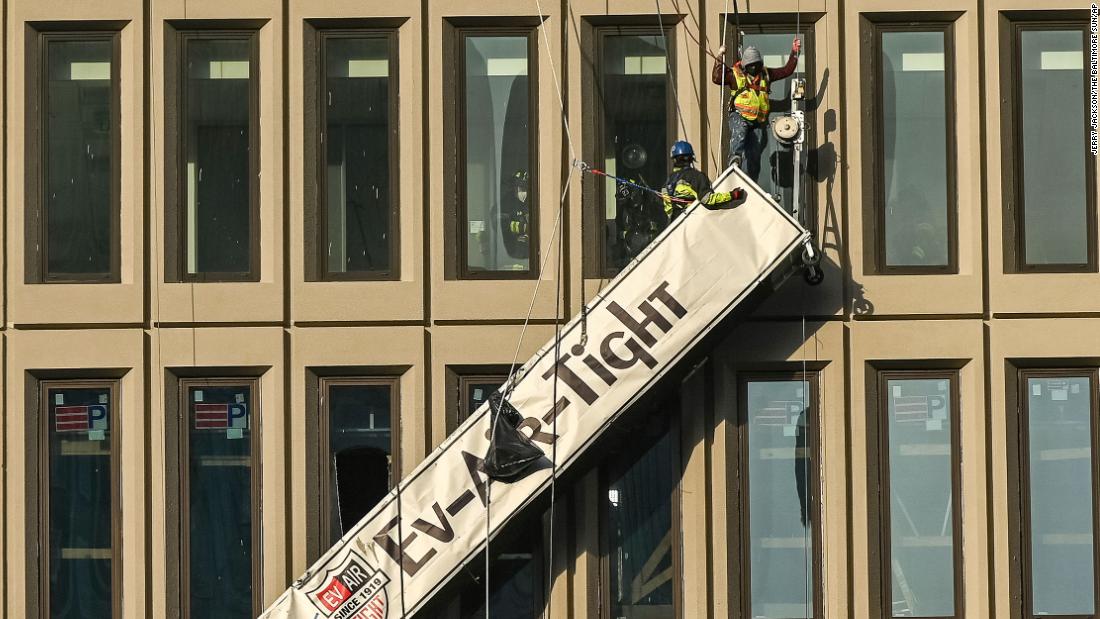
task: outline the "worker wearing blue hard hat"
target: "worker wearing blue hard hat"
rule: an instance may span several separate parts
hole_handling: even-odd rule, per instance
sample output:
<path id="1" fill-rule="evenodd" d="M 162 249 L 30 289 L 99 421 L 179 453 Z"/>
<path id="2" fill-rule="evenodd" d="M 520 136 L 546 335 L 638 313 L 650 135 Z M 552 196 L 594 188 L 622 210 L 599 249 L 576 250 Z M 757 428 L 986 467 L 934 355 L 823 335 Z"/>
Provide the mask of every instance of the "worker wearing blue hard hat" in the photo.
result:
<path id="1" fill-rule="evenodd" d="M 710 179 L 694 166 L 695 158 L 694 149 L 689 142 L 681 140 L 674 143 L 670 151 L 673 170 L 668 179 L 662 192 L 664 198 L 665 212 L 670 221 L 676 218 L 693 202 L 697 200 L 707 207 L 717 207 L 743 198 L 745 194 L 743 189 L 737 188 L 730 192 L 720 191 L 713 191 Z"/>

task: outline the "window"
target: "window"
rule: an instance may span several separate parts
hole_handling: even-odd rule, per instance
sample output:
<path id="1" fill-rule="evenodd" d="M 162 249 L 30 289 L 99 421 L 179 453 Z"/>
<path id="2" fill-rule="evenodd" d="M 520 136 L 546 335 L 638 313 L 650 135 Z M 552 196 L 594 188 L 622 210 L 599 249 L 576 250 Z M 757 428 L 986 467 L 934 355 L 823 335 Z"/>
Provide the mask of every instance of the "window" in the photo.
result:
<path id="1" fill-rule="evenodd" d="M 486 402 L 491 394 L 500 389 L 507 379 L 507 374 L 488 374 L 484 375 L 467 375 L 459 377 L 459 404 L 456 427 L 466 420 L 470 415 Z"/>
<path id="2" fill-rule="evenodd" d="M 37 523 L 41 549 L 32 548 L 39 561 L 39 616 L 53 618 L 112 618 L 119 612 L 118 584 L 121 576 L 120 555 L 118 439 L 117 383 L 113 381 L 42 381 L 39 385 L 39 421 L 37 425 L 39 509 Z"/>
<path id="3" fill-rule="evenodd" d="M 603 596 L 607 603 L 601 604 L 604 619 L 628 617 L 658 617 L 671 619 L 680 616 L 680 591 L 677 584 L 680 576 L 679 504 L 678 491 L 679 468 L 678 433 L 669 425 L 677 421 L 658 415 L 648 420 L 624 442 L 630 450 L 614 456 L 604 465 L 601 513 L 603 554 L 602 568 Z"/>
<path id="4" fill-rule="evenodd" d="M 490 545 L 492 556 L 489 569 L 490 590 L 489 595 L 489 614 L 485 612 L 485 587 L 481 577 L 484 572 L 483 560 L 471 565 L 471 571 L 479 576 L 465 583 L 460 593 L 457 606 L 459 619 L 483 619 L 487 616 L 514 619 L 541 619 L 544 615 L 544 599 L 543 590 L 546 584 L 546 577 L 543 570 L 541 513 L 534 513 L 521 518 L 503 536 L 493 539 Z"/>
<path id="5" fill-rule="evenodd" d="M 255 617 L 259 610 L 259 467 L 255 396 L 258 386 L 254 379 L 182 379 L 180 383 L 180 420 L 184 427 L 179 428 L 181 488 L 181 566 L 183 618 L 217 617 L 226 619 Z"/>
<path id="6" fill-rule="evenodd" d="M 462 29 L 457 39 L 459 144 L 459 216 L 458 220 L 459 276 L 465 278 L 531 278 L 536 274 L 532 266 L 537 260 L 537 172 L 535 164 L 536 127 L 535 84 L 534 30 L 482 29 Z"/>
<path id="7" fill-rule="evenodd" d="M 252 30 L 203 30 L 178 32 L 175 46 L 169 49 L 166 74 L 169 128 L 166 142 L 170 199 L 166 235 L 169 245 L 167 274 L 175 274 L 180 281 L 259 281 L 259 239 L 259 162 L 257 33 Z"/>
<path id="8" fill-rule="evenodd" d="M 1024 616 L 1094 617 L 1100 588 L 1097 578 L 1100 562 L 1095 537 L 1100 510 L 1097 494 L 1097 431 L 1098 421 L 1096 369 L 1082 370 L 1026 370 L 1020 375 L 1021 449 L 1020 491 L 1024 542 L 1020 552 L 1024 574 Z"/>
<path id="9" fill-rule="evenodd" d="M 334 544 L 372 509 L 398 480 L 399 470 L 397 466 L 399 414 L 398 378 L 322 378 L 321 383 L 322 403 L 321 428 L 325 447 L 320 451 L 324 459 L 319 468 L 326 482 L 322 484 L 328 499 L 323 502 L 323 522 L 327 523 L 327 546 Z"/>
<path id="10" fill-rule="evenodd" d="M 865 156 L 872 161 L 865 168 L 869 184 L 868 196 L 873 207 L 873 229 L 874 271 L 883 274 L 957 272 L 956 256 L 955 115 L 959 103 L 954 96 L 952 25 L 927 23 L 915 25 L 874 24 L 870 56 L 874 68 L 873 79 L 867 80 L 865 98 L 874 108 L 874 124 L 867 133 L 871 141 L 864 144 Z"/>
<path id="11" fill-rule="evenodd" d="M 822 615 L 819 536 L 819 491 L 817 451 L 817 412 L 815 375 L 795 374 L 750 374 L 741 379 L 741 419 L 737 426 L 739 451 L 736 495 L 740 502 L 740 521 L 735 524 L 741 549 L 741 617 L 774 617 L 812 619 Z"/>
<path id="12" fill-rule="evenodd" d="M 626 177 L 641 185 L 659 189 L 664 185 L 668 172 L 668 152 L 672 137 L 674 107 L 670 101 L 674 94 L 666 60 L 666 40 L 661 31 L 653 28 L 611 27 L 597 29 L 594 99 L 597 107 L 595 135 L 600 136 L 596 146 L 595 160 L 608 174 Z M 654 239 L 667 224 L 663 203 L 656 195 L 611 180 L 592 178 L 597 189 L 595 205 L 599 230 L 597 236 L 600 275 L 613 276 Z"/>
<path id="13" fill-rule="evenodd" d="M 1011 183 L 1006 194 L 1006 204 L 1010 205 L 1009 220 L 1013 226 L 1015 267 L 1018 271 L 1075 271 L 1096 270 L 1095 160 L 1088 145 L 1086 116 L 1089 76 L 1086 67 L 1087 31 L 1084 22 L 1013 23 L 1011 34 L 1013 74 L 1004 81 L 1006 89 L 1011 88 L 1011 112 L 1003 117 L 1011 128 L 1006 144 L 1006 181 Z"/>
<path id="14" fill-rule="evenodd" d="M 54 282 L 119 282 L 120 174 L 120 105 L 117 32 L 33 32 L 27 63 L 27 138 L 26 175 L 28 204 L 26 222 L 27 235 L 26 278 L 29 283 Z"/>
<path id="15" fill-rule="evenodd" d="M 320 166 L 309 166 L 318 189 L 316 230 L 320 279 L 396 279 L 398 275 L 398 225 L 397 40 L 396 30 L 321 30 L 318 35 L 317 53 L 307 58 L 307 65 L 315 65 L 323 71 L 318 84 L 316 129 L 308 134 L 315 142 Z"/>
<path id="16" fill-rule="evenodd" d="M 878 378 L 877 435 L 871 449 L 878 453 L 877 471 L 872 473 L 871 488 L 878 488 L 877 522 L 872 527 L 879 537 L 876 549 L 881 561 L 871 567 L 878 570 L 882 614 L 888 617 L 957 617 L 962 606 L 960 522 L 959 511 L 959 414 L 956 372 L 908 371 L 883 371 Z"/>
<path id="17" fill-rule="evenodd" d="M 809 100 L 815 98 L 814 81 L 812 24 L 801 24 L 801 29 L 796 31 L 798 24 L 764 24 L 742 25 L 745 36 L 739 38 L 736 23 L 727 22 L 727 58 L 733 58 L 738 46 L 755 46 L 760 50 L 766 67 L 777 68 L 785 66 L 790 54 L 792 42 L 797 36 L 804 45 L 795 72 L 791 77 L 774 82 L 770 88 L 770 118 L 788 114 L 791 109 L 791 79 L 800 78 L 806 79 L 807 117 L 811 122 L 807 123 L 806 150 L 803 154 L 802 210 L 809 213 L 814 194 L 805 169 L 814 157 L 809 149 L 813 148 L 813 119 L 814 104 Z M 793 159 L 792 150 L 779 144 L 770 130 L 766 133 L 768 140 L 761 154 L 758 182 L 762 189 L 775 197 L 788 211 L 794 207 L 793 185 Z M 720 161 L 724 162 L 728 159 L 729 141 L 729 122 L 723 122 Z M 728 109 L 731 88 L 727 85 L 727 89 L 723 96 L 723 106 Z"/>

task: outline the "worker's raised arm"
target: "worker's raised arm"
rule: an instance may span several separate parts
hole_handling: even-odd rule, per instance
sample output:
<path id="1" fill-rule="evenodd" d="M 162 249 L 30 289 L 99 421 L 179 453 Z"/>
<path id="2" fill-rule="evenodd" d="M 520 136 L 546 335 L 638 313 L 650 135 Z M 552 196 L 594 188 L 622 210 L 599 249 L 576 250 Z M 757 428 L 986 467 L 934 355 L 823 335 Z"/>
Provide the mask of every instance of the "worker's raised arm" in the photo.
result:
<path id="1" fill-rule="evenodd" d="M 728 85 L 734 83 L 733 73 L 730 67 L 726 65 L 723 59 L 725 52 L 725 45 L 718 49 L 718 54 L 715 58 L 715 62 L 712 69 L 712 82 L 717 85 Z"/>
<path id="2" fill-rule="evenodd" d="M 772 68 L 768 69 L 769 80 L 774 81 L 788 77 L 796 71 L 798 58 L 801 47 L 801 40 L 796 38 L 792 45 L 792 50 L 785 65 L 780 68 Z"/>

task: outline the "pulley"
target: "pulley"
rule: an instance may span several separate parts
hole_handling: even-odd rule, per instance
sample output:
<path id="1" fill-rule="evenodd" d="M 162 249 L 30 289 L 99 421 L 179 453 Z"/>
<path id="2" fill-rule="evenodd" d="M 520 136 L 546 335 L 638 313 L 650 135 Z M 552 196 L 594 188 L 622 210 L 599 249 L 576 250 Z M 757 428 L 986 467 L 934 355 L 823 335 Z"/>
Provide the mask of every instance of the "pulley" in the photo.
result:
<path id="1" fill-rule="evenodd" d="M 787 115 L 773 117 L 771 124 L 771 128 L 774 135 L 778 141 L 784 144 L 791 144 L 798 136 L 801 129 L 800 124 L 794 117 Z"/>

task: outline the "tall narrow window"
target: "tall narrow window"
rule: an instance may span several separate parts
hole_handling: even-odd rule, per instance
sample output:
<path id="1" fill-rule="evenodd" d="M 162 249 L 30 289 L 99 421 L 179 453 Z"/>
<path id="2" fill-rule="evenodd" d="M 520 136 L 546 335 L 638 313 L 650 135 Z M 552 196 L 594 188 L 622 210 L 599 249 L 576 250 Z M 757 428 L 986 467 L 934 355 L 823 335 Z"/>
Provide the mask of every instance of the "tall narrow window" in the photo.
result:
<path id="1" fill-rule="evenodd" d="M 322 32 L 320 48 L 324 70 L 320 103 L 324 127 L 318 147 L 324 162 L 320 167 L 318 183 L 322 199 L 319 249 L 326 279 L 393 279 L 397 277 L 398 240 L 397 161 L 396 33 L 390 32 L 362 33 L 364 32 Z"/>
<path id="2" fill-rule="evenodd" d="M 873 132 L 874 142 L 867 154 L 873 161 L 873 197 L 876 271 L 883 273 L 927 273 L 956 271 L 955 107 L 953 70 L 952 25 L 903 26 L 876 25 L 872 58 L 875 66 L 874 91 L 869 99 L 876 111 Z"/>
<path id="3" fill-rule="evenodd" d="M 661 188 L 668 173 L 668 147 L 670 140 L 672 89 L 666 61 L 666 40 L 659 30 L 631 28 L 608 28 L 599 30 L 598 40 L 596 101 L 599 141 L 596 159 L 609 174 L 620 176 L 646 187 Z M 640 189 L 608 179 L 597 179 L 599 201 L 597 205 L 600 225 L 601 275 L 613 276 L 655 238 L 668 223 L 660 197 Z"/>
<path id="4" fill-rule="evenodd" d="M 879 379 L 879 404 L 878 429 L 880 515 L 878 526 L 882 561 L 878 567 L 885 615 L 892 617 L 955 617 L 961 610 L 961 545 L 959 541 L 959 490 L 958 419 L 955 372 L 881 372 Z"/>
<path id="5" fill-rule="evenodd" d="M 324 486 L 328 499 L 325 506 L 329 545 L 334 544 L 369 512 L 387 493 L 397 480 L 396 456 L 399 404 L 397 379 L 325 378 L 322 382 L 322 426 L 328 447 L 321 451 L 325 460 L 320 469 L 327 482 Z"/>
<path id="6" fill-rule="evenodd" d="M 118 32 L 90 33 L 32 33 L 38 43 L 28 58 L 27 158 L 28 192 L 27 227 L 27 280 L 33 282 L 119 281 L 120 172 L 119 141 Z"/>
<path id="7" fill-rule="evenodd" d="M 258 225 L 258 115 L 257 34 L 251 31 L 197 31 L 180 33 L 177 58 L 180 83 L 171 87 L 178 88 L 178 108 L 168 115 L 179 123 L 168 145 L 177 144 L 175 177 L 176 181 L 177 220 L 168 224 L 178 226 L 167 237 L 177 239 L 178 274 L 182 281 L 254 281 L 258 279 L 259 230 Z"/>
<path id="8" fill-rule="evenodd" d="M 1096 495 L 1097 471 L 1097 378 L 1094 370 L 1050 370 L 1023 372 L 1021 382 L 1022 423 L 1024 456 L 1021 461 L 1024 532 L 1025 614 L 1029 617 L 1049 616 L 1070 617 L 1095 616 L 1097 598 L 1100 593 L 1097 577 L 1100 558 L 1094 536 L 1100 517 L 1100 504 Z"/>
<path id="9" fill-rule="evenodd" d="M 535 146 L 534 80 L 535 60 L 532 54 L 534 31 L 463 30 L 458 38 L 458 62 L 460 78 L 459 109 L 460 208 L 458 225 L 460 277 L 533 277 L 532 264 L 537 254 L 537 173 L 534 162 Z"/>
<path id="10" fill-rule="evenodd" d="M 243 379 L 195 380 L 182 380 L 180 388 L 186 426 L 181 433 L 181 470 L 186 471 L 182 486 L 184 554 L 182 563 L 184 618 L 214 617 L 229 619 L 253 617 L 258 611 L 259 587 L 254 585 L 258 575 L 259 513 L 257 468 L 254 395 L 257 382 Z"/>
<path id="11" fill-rule="evenodd" d="M 743 415 L 739 428 L 741 449 L 740 474 L 741 521 L 737 527 L 742 537 L 742 589 L 749 594 L 743 601 L 742 617 L 775 617 L 809 619 L 819 616 L 818 536 L 817 416 L 812 379 L 797 375 L 754 375 L 745 378 L 742 385 Z"/>
<path id="12" fill-rule="evenodd" d="M 806 98 L 814 97 L 812 24 L 801 23 L 801 31 L 796 32 L 797 24 L 763 24 L 743 25 L 744 37 L 739 37 L 736 24 L 729 21 L 727 35 L 728 47 L 732 50 L 747 46 L 754 46 L 761 52 L 765 68 L 780 68 L 786 65 L 791 51 L 792 42 L 796 37 L 802 41 L 803 51 L 799 57 L 794 76 L 774 82 L 770 85 L 770 118 L 789 113 L 791 109 L 791 79 L 802 78 L 807 80 Z M 760 171 L 758 182 L 762 189 L 778 199 L 781 205 L 790 211 L 794 207 L 793 184 L 794 164 L 791 149 L 781 146 L 769 132 L 765 132 L 768 138 L 760 156 Z M 812 185 L 805 177 L 801 185 L 802 210 L 808 210 L 808 201 L 813 199 Z M 725 162 L 728 156 L 729 134 L 728 122 L 723 122 L 720 160 Z M 727 112 L 732 88 L 728 84 L 722 100 Z M 812 136 L 807 135 L 807 144 L 812 148 Z M 808 133 L 813 130 L 813 122 L 807 124 Z M 734 51 L 727 51 L 727 57 L 732 58 Z M 803 155 L 803 167 L 807 163 Z"/>
<path id="13" fill-rule="evenodd" d="M 637 432 L 630 444 L 634 449 L 624 457 L 614 458 L 606 465 L 602 511 L 604 552 L 603 571 L 607 604 L 601 604 L 605 619 L 628 617 L 659 617 L 672 619 L 679 616 L 679 537 L 677 492 L 679 473 L 678 451 L 676 445 L 678 434 L 668 428 L 669 419 L 650 419 L 650 430 L 659 431 L 659 436 L 646 442 L 646 432 Z"/>
<path id="14" fill-rule="evenodd" d="M 1014 28 L 1014 113 L 1003 121 L 1011 124 L 1015 140 L 1007 151 L 1015 178 L 1014 199 L 1005 201 L 1015 205 L 1016 253 L 1017 270 L 1064 271 L 1096 269 L 1095 178 L 1095 157 L 1091 155 L 1087 132 L 1087 82 L 1086 60 L 1087 37 L 1084 24 L 1049 23 L 1045 24 L 1016 24 Z"/>
<path id="15" fill-rule="evenodd" d="M 41 412 L 39 443 L 41 515 L 40 593 L 41 617 L 111 619 L 118 611 L 116 590 L 119 582 L 119 548 L 117 442 L 117 385 L 113 382 L 97 381 L 91 382 L 42 381 L 40 388 Z"/>

